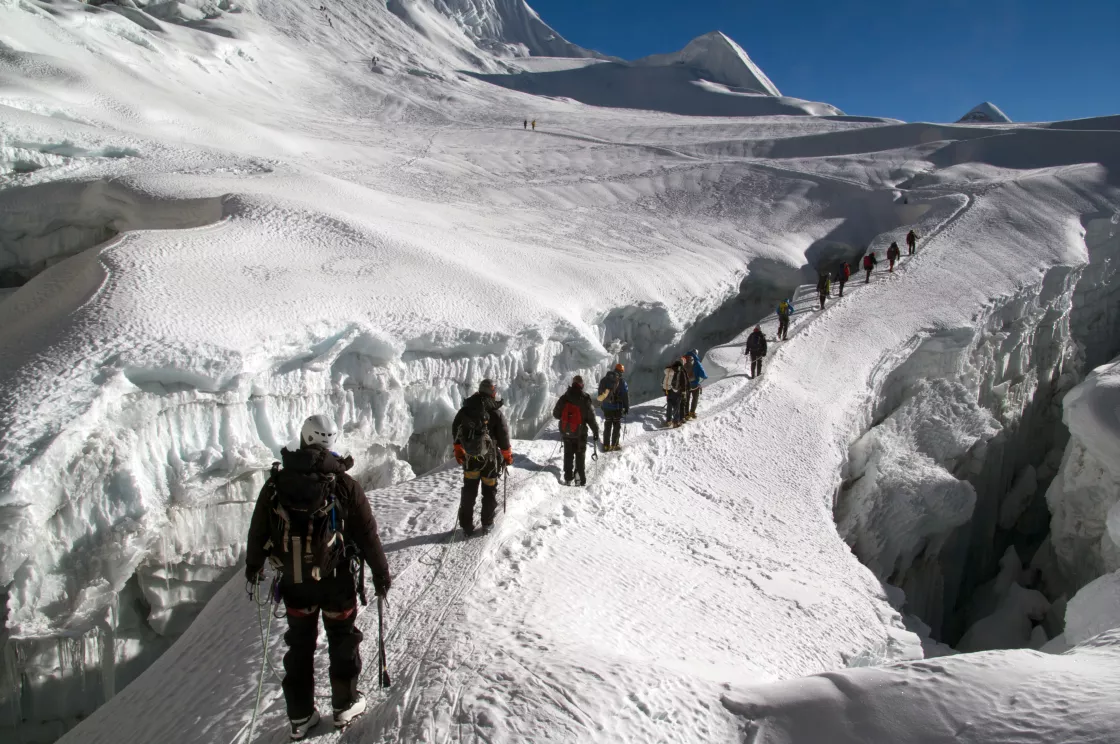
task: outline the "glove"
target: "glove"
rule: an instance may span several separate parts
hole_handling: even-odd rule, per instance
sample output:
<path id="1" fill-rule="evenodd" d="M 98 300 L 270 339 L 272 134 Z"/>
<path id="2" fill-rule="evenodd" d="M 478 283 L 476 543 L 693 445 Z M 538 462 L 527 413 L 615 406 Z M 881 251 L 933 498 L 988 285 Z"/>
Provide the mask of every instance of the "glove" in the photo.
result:
<path id="1" fill-rule="evenodd" d="M 264 580 L 264 574 L 263 567 L 257 568 L 247 566 L 245 573 L 246 579 L 249 584 L 256 584 Z"/>
<path id="2" fill-rule="evenodd" d="M 458 464 L 462 465 L 465 461 L 467 457 L 465 450 L 460 444 L 454 444 L 454 455 L 456 460 Z"/>
<path id="3" fill-rule="evenodd" d="M 502 456 L 505 463 L 508 466 L 513 464 L 513 457 L 512 450 L 508 449 L 501 451 Z"/>
<path id="4" fill-rule="evenodd" d="M 386 575 L 383 579 L 378 579 L 374 581 L 375 592 L 378 597 L 386 597 L 388 592 L 391 587 L 392 581 L 390 576 Z"/>
<path id="5" fill-rule="evenodd" d="M 663 393 L 667 398 L 670 392 L 668 389 L 663 389 Z"/>
<path id="6" fill-rule="evenodd" d="M 623 415 L 628 415 L 629 411 L 629 409 L 628 407 L 623 410 Z"/>

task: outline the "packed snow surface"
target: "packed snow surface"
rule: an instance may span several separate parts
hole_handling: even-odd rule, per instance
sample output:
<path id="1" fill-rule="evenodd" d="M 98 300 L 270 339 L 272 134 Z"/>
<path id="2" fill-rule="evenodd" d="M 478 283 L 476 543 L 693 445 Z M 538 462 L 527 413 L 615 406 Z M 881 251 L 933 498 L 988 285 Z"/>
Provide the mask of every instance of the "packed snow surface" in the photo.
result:
<path id="1" fill-rule="evenodd" d="M 460 1 L 176 3 L 145 7 L 0 1 L 0 166 L 0 272 L 16 290 L 0 301 L 0 577 L 7 594 L 3 738 L 49 741 L 77 722 L 71 742 L 245 740 L 261 662 L 261 625 L 237 575 L 250 509 L 268 466 L 310 413 L 333 415 L 376 507 L 395 577 L 386 621 L 394 688 L 381 694 L 363 677 L 374 704 L 347 740 L 440 741 L 456 736 L 494 741 L 742 740 L 742 712 L 720 698 L 738 686 L 922 656 L 896 596 L 837 536 L 832 507 L 848 470 L 867 474 L 866 513 L 851 514 L 854 540 L 895 569 L 920 558 L 915 545 L 892 539 L 884 487 L 907 487 L 897 513 L 914 541 L 938 542 L 940 531 L 969 517 L 970 494 L 947 476 L 1008 423 L 989 412 L 1039 386 L 1039 370 L 1055 366 L 1078 272 L 1088 260 L 1084 224 L 1119 212 L 1120 131 L 914 125 L 834 116 L 828 104 L 789 103 L 726 37 L 710 37 L 675 65 L 571 64 L 502 78 L 587 74 L 576 82 L 606 100 L 614 73 L 672 86 L 610 110 L 488 84 L 525 54 L 581 56 L 519 2 Z M 453 528 L 459 473 L 447 465 L 450 419 L 462 398 L 485 376 L 498 380 L 517 439 L 507 502 L 494 533 L 467 542 Z M 562 488 L 550 405 L 576 372 L 594 379 L 617 360 L 626 362 L 636 396 L 619 453 L 599 456 L 585 490 Z M 656 376 L 679 350 L 696 347 L 712 375 L 695 423 L 662 432 Z M 842 300 L 812 308 L 814 273 L 898 240 L 912 227 L 922 236 L 918 255 L 864 284 L 857 270 Z M 789 342 L 773 343 L 761 380 L 745 375 L 743 335 L 756 320 L 774 337 L 773 303 L 787 295 L 797 304 Z M 267 667 L 259 730 L 269 742 L 285 738 L 280 691 Z M 680 112 L 799 114 L 690 119 L 648 102 L 738 100 Z M 1117 700 L 1116 676 L 1091 668 L 1083 694 Z M 365 659 L 375 657 L 376 616 L 362 612 Z M 959 699 L 992 678 L 962 674 Z M 1077 651 L 1082 659 L 1112 659 L 1106 643 Z M 1036 657 L 987 656 L 1002 670 Z M 274 633 L 265 657 L 278 666 L 283 641 Z M 908 472 L 890 459 L 904 451 L 922 466 Z M 1030 727 L 1033 712 L 1016 710 L 1010 719 Z"/>

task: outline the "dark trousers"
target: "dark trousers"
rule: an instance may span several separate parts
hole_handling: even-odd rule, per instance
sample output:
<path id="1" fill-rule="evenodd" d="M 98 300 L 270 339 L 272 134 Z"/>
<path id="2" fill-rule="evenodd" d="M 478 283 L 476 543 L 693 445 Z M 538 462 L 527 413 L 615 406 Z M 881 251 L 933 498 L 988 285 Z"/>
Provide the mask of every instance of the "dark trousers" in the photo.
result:
<path id="1" fill-rule="evenodd" d="M 682 397 L 682 418 L 686 415 L 695 415 L 700 395 L 701 388 L 697 386 L 689 389 Z"/>
<path id="2" fill-rule="evenodd" d="M 762 362 L 763 358 L 760 354 L 759 356 L 751 355 L 751 374 L 752 378 L 761 375 L 762 371 Z"/>
<path id="3" fill-rule="evenodd" d="M 893 267 L 894 269 L 896 259 L 892 258 L 890 259 L 889 260 L 889 271 L 893 273 Z"/>
<path id="4" fill-rule="evenodd" d="M 847 279 L 838 282 L 839 290 L 837 295 L 841 298 L 843 297 L 844 287 Z"/>
<path id="5" fill-rule="evenodd" d="M 481 522 L 484 527 L 492 525 L 497 507 L 497 484 L 500 473 L 500 466 L 493 458 L 480 458 L 470 457 L 464 465 L 464 480 L 461 492 L 461 500 L 458 514 L 460 526 L 466 531 L 472 531 L 474 527 L 474 510 L 480 487 L 482 493 Z"/>
<path id="6" fill-rule="evenodd" d="M 328 643 L 329 671 L 333 708 L 348 708 L 357 697 L 357 685 L 362 666 L 360 647 L 363 637 L 362 632 L 354 627 L 357 612 L 356 591 L 353 577 L 344 566 L 334 575 L 320 581 L 297 584 L 282 583 L 281 590 L 287 613 L 288 629 L 284 636 L 288 649 L 283 660 L 285 675 L 282 684 L 289 718 L 295 720 L 310 716 L 314 708 L 314 659 L 321 610 Z"/>
<path id="7" fill-rule="evenodd" d="M 872 269 L 865 269 L 866 273 L 866 276 L 865 283 L 869 283 L 871 272 L 872 274 Z"/>
<path id="8" fill-rule="evenodd" d="M 623 413 L 621 409 L 608 410 L 604 407 L 604 423 L 603 442 L 604 446 L 609 446 L 613 447 L 618 446 L 620 437 L 621 421 Z"/>
<path id="9" fill-rule="evenodd" d="M 825 306 L 826 298 L 828 297 L 828 293 L 820 289 L 819 293 L 819 299 L 820 307 L 822 310 Z"/>
<path id="10" fill-rule="evenodd" d="M 681 399 L 682 395 L 680 392 L 670 391 L 666 397 L 666 422 L 680 422 L 681 410 Z"/>
<path id="11" fill-rule="evenodd" d="M 564 478 L 565 482 L 573 480 L 573 476 L 578 477 L 578 482 L 582 485 L 586 483 L 585 460 L 587 441 L 586 437 L 565 437 L 563 441 L 564 449 Z"/>
<path id="12" fill-rule="evenodd" d="M 915 253 L 916 247 L 914 243 L 908 243 L 908 253 L 909 255 L 913 255 Z"/>
<path id="13" fill-rule="evenodd" d="M 777 335 L 779 339 L 784 339 L 788 337 L 789 320 L 789 316 L 783 316 L 779 315 L 779 323 Z"/>

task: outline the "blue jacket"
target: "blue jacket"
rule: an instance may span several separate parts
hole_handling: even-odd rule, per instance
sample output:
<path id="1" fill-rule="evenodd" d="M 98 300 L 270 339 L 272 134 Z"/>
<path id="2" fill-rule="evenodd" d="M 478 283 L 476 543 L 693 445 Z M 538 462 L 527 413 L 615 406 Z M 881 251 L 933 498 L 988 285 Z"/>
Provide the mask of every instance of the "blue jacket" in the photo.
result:
<path id="1" fill-rule="evenodd" d="M 616 372 L 612 370 L 605 375 L 600 382 L 597 393 L 601 395 L 615 387 L 615 380 L 618 379 L 617 388 L 614 395 L 608 394 L 601 404 L 604 411 L 629 410 L 628 386 L 625 380 Z"/>
<path id="2" fill-rule="evenodd" d="M 788 309 L 789 311 L 788 315 L 792 315 L 794 312 L 794 304 L 790 301 L 786 301 L 788 305 Z M 776 307 L 776 311 L 779 316 L 783 315 L 782 314 L 780 309 L 781 305 L 781 302 Z"/>
<path id="3" fill-rule="evenodd" d="M 692 367 L 693 383 L 692 387 L 699 387 L 701 379 L 702 381 L 708 378 L 698 356 L 690 351 L 688 354 L 692 361 Z"/>

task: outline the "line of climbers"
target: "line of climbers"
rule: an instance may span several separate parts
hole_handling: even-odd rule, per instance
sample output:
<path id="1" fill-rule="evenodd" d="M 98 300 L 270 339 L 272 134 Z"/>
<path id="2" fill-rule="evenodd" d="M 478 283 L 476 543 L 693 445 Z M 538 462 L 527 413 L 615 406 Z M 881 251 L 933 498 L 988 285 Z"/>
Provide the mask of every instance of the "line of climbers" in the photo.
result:
<path id="1" fill-rule="evenodd" d="M 820 273 L 816 287 L 820 310 L 824 309 L 827 300 L 831 295 L 833 281 L 838 286 L 838 298 L 844 297 L 844 288 L 851 275 L 851 265 L 845 261 L 836 270 L 834 274 L 826 271 Z M 751 379 L 762 374 L 762 359 L 767 355 L 767 340 L 760 325 L 756 326 L 746 341 L 745 355 L 749 356 L 751 361 Z M 779 322 L 776 340 L 787 340 L 790 317 L 795 312 L 791 298 L 786 298 L 777 305 L 776 312 Z M 875 252 L 871 251 L 862 258 L 862 265 L 866 274 L 865 283 L 869 283 L 871 274 L 878 262 Z M 889 262 L 889 270 L 892 274 L 895 264 L 902 256 L 896 241 L 892 241 L 887 250 L 887 258 Z M 908 255 L 915 255 L 918 236 L 912 228 L 907 234 L 905 239 L 908 246 Z"/>
<path id="2" fill-rule="evenodd" d="M 391 588 L 391 576 L 370 503 L 359 483 L 346 472 L 353 467 L 353 458 L 334 453 L 339 430 L 330 418 L 318 414 L 303 422 L 298 450 L 281 449 L 282 464 L 276 462 L 257 499 L 247 538 L 246 577 L 254 597 L 268 561 L 277 577 L 275 601 L 284 603 L 287 624 L 283 687 L 292 740 L 302 740 L 321 720 L 314 704 L 314 658 L 321 612 L 327 637 L 333 724 L 344 728 L 366 710 L 366 700 L 357 685 L 362 667 L 360 648 L 364 635 L 355 626 L 358 599 L 365 605 L 364 568 L 368 563 L 379 602 Z M 484 531 L 491 529 L 496 514 L 498 482 L 513 459 L 508 426 L 494 382 L 484 378 L 476 393 L 466 399 L 452 422 L 455 460 L 464 468 L 458 522 L 467 537 L 475 532 L 473 516 L 480 489 L 482 494 L 481 523 Z M 597 443 L 601 436 L 591 396 L 584 391 L 584 380 L 578 374 L 553 408 L 553 417 L 559 420 L 564 449 L 564 484 L 581 486 L 586 483 L 585 458 L 589 430 Z M 695 348 L 665 367 L 662 386 L 666 399 L 665 427 L 674 428 L 694 418 L 706 373 Z M 620 424 L 630 407 L 624 365 L 618 364 L 599 381 L 597 399 L 604 413 L 603 451 L 619 451 Z M 753 378 L 761 375 L 768 340 L 757 325 L 745 343 Z M 793 304 L 788 298 L 778 304 L 778 339 L 786 340 Z M 817 285 L 822 309 L 830 290 L 829 274 L 824 273 Z M 841 298 L 851 268 L 845 262 L 836 273 Z M 892 272 L 900 251 L 894 242 L 887 253 Z M 877 262 L 873 251 L 863 258 L 868 277 Z M 910 256 L 915 252 L 917 237 L 912 229 L 906 237 Z"/>

